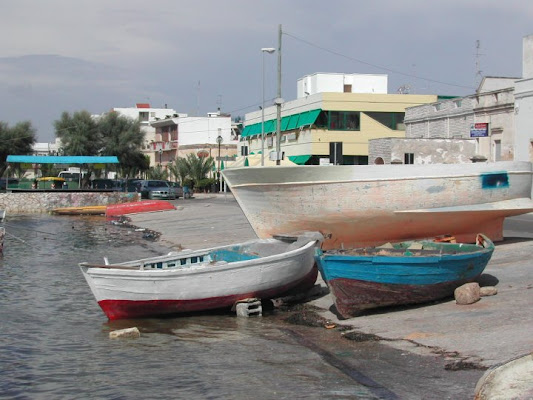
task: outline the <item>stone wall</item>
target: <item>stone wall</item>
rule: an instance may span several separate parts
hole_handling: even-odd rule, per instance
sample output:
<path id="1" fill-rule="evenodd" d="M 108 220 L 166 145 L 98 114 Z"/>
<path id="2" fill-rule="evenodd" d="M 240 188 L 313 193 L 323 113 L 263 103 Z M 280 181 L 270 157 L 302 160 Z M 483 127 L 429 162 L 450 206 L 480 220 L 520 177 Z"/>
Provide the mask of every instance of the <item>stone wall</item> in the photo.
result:
<path id="1" fill-rule="evenodd" d="M 140 195 L 136 193 L 110 192 L 62 192 L 18 192 L 0 193 L 0 209 L 5 209 L 7 214 L 45 213 L 57 208 L 90 206 L 114 204 L 140 200 Z"/>
<path id="2" fill-rule="evenodd" d="M 476 143 L 474 139 L 420 139 L 398 138 L 383 138 L 377 139 L 369 140 L 369 164 L 375 164 L 377 159 L 381 158 L 385 164 L 390 164 L 394 162 L 404 163 L 405 154 L 409 153 L 413 154 L 415 164 L 452 163 L 470 163 L 476 151 Z"/>

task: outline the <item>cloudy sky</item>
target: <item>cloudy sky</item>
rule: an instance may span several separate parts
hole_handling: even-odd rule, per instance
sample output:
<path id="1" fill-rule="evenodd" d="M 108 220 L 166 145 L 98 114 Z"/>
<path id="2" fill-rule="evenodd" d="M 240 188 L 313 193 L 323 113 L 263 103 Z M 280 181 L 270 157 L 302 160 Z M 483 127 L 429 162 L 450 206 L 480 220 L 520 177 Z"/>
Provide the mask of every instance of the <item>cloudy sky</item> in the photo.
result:
<path id="1" fill-rule="evenodd" d="M 92 113 L 102 113 L 113 107 L 131 107 L 140 102 L 150 103 L 154 107 L 167 107 L 192 115 L 204 115 L 219 108 L 235 117 L 257 109 L 262 102 L 261 89 L 263 57 L 261 47 L 278 47 L 278 25 L 282 24 L 282 98 L 289 100 L 296 98 L 296 82 L 300 77 L 317 72 L 382 73 L 389 75 L 389 93 L 396 93 L 401 86 L 408 85 L 411 93 L 450 95 L 467 95 L 473 93 L 479 81 L 478 69 L 485 76 L 521 77 L 522 38 L 533 33 L 533 2 L 524 0 L 365 0 L 284 0 L 255 1 L 248 0 L 205 1 L 171 0 L 3 0 L 0 15 L 0 119 L 11 126 L 21 121 L 30 120 L 37 129 L 39 142 L 52 141 L 55 136 L 53 123 L 65 111 L 87 110 Z M 277 74 L 277 58 L 276 54 L 264 56 L 267 103 L 276 96 Z"/>

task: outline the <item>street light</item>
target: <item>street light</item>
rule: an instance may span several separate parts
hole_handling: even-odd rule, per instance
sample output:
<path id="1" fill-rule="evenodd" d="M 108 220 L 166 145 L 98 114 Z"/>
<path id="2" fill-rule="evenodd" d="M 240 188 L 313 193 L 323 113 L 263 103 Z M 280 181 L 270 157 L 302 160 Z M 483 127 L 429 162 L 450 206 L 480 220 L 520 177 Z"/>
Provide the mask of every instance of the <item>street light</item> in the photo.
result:
<path id="1" fill-rule="evenodd" d="M 261 127 L 262 125 L 261 134 L 261 166 L 264 166 L 264 135 L 265 137 L 264 128 L 264 113 L 265 101 L 264 97 L 265 89 L 265 78 L 264 80 L 265 72 L 265 56 L 264 58 L 265 53 L 271 54 L 275 52 L 275 48 L 261 48 L 262 56 L 262 111 Z"/>
<path id="2" fill-rule="evenodd" d="M 163 150 L 161 149 L 159 149 L 159 163 L 161 167 L 162 164 L 162 156 Z"/>
<path id="3" fill-rule="evenodd" d="M 217 167 L 218 173 L 217 179 L 218 181 L 218 185 L 220 188 L 220 165 L 221 159 L 220 161 L 221 155 L 220 157 L 221 145 L 223 139 L 221 135 L 221 128 L 218 128 L 218 133 L 219 133 L 216 139 L 216 141 L 218 145 L 218 169 Z"/>

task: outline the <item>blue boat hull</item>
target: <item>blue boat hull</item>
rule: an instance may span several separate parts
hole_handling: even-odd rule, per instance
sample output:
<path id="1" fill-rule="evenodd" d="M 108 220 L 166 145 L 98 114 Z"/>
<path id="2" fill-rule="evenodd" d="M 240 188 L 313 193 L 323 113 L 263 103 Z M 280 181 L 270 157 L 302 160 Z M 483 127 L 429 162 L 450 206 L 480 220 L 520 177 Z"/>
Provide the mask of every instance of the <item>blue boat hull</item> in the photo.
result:
<path id="1" fill-rule="evenodd" d="M 491 241 L 486 238 L 485 247 L 474 245 L 461 245 L 445 243 L 438 245 L 440 250 L 434 250 L 425 256 L 422 251 L 417 254 L 402 250 L 398 255 L 388 255 L 386 250 L 367 255 L 338 254 L 318 251 L 315 258 L 322 277 L 327 284 L 335 300 L 335 305 L 339 314 L 346 319 L 355 316 L 365 310 L 374 308 L 427 302 L 450 296 L 459 285 L 476 280 L 484 270 L 492 255 L 494 247 Z"/>

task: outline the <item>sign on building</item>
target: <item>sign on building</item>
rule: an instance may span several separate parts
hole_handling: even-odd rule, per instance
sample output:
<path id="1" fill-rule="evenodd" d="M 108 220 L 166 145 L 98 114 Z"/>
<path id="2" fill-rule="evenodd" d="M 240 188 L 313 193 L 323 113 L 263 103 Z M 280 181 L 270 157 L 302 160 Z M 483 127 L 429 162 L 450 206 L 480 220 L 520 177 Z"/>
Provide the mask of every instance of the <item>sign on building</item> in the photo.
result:
<path id="1" fill-rule="evenodd" d="M 489 128 L 489 123 L 473 123 L 475 124 L 471 124 L 470 131 L 470 137 L 487 137 L 489 136 L 488 132 Z"/>

